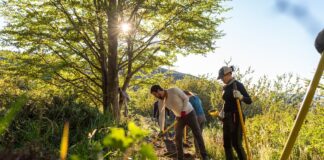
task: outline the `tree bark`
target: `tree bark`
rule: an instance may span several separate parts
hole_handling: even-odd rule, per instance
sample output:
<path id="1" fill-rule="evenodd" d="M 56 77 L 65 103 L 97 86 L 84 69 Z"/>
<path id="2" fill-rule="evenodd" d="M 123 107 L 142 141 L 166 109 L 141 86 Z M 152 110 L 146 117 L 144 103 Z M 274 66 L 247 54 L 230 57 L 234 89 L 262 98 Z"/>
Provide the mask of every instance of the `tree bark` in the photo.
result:
<path id="1" fill-rule="evenodd" d="M 124 92 L 126 92 L 127 89 L 131 80 L 132 76 L 132 65 L 131 60 L 133 57 L 133 45 L 130 34 L 127 39 L 127 52 L 128 62 L 129 60 L 127 71 L 127 75 L 124 82 L 122 88 L 121 86 L 121 91 Z M 124 98 L 119 100 L 119 105 L 120 107 L 124 106 L 125 107 L 124 116 L 125 117 L 129 116 L 128 115 L 128 105 L 126 104 L 124 104 L 128 102 L 127 101 L 125 102 L 125 100 Z"/>
<path id="2" fill-rule="evenodd" d="M 102 86 L 101 90 L 102 88 L 103 100 L 103 107 L 104 113 L 112 113 L 113 109 L 111 106 L 110 108 L 108 94 L 109 94 L 108 91 L 109 93 L 108 86 L 108 74 L 106 60 L 101 60 L 104 62 L 101 62 L 102 68 L 102 72 L 101 70 L 102 76 Z M 103 57 L 105 59 L 106 59 L 104 55 Z"/>
<path id="3" fill-rule="evenodd" d="M 116 121 L 119 122 L 120 116 L 120 112 L 118 100 L 118 88 L 119 86 L 118 69 L 118 21 L 117 0 L 110 0 L 109 2 L 109 6 L 107 11 L 108 25 L 108 72 L 107 83 L 108 91 L 107 96 L 108 106 L 104 106 L 107 107 L 111 107 L 113 110 L 113 114 Z"/>

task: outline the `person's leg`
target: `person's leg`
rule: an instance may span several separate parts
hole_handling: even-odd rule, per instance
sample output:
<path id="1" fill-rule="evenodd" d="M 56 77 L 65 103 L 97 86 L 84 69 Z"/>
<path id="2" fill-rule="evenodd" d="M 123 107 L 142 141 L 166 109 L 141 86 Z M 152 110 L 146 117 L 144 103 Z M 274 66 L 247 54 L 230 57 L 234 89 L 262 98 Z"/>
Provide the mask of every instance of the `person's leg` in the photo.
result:
<path id="1" fill-rule="evenodd" d="M 225 152 L 226 160 L 233 160 L 232 142 L 232 135 L 233 125 L 232 116 L 230 114 L 226 114 L 223 123 L 223 144 Z"/>
<path id="2" fill-rule="evenodd" d="M 167 114 L 165 117 L 165 130 L 171 125 L 170 121 L 169 117 L 170 118 Z M 169 130 L 165 132 L 165 137 L 167 141 L 169 137 Z"/>
<path id="3" fill-rule="evenodd" d="M 182 160 L 184 155 L 183 154 L 183 138 L 184 128 L 185 126 L 184 119 L 180 118 L 177 118 L 177 123 L 175 127 L 175 132 L 176 136 L 175 137 L 176 141 L 176 145 L 177 153 L 178 160 Z"/>
<path id="4" fill-rule="evenodd" d="M 176 126 L 175 126 L 171 129 L 170 134 L 171 140 L 174 140 L 175 138 L 175 132 Z M 176 119 L 174 114 L 173 113 L 172 111 L 171 113 L 171 117 L 170 115 L 171 119 L 171 124 L 173 124 Z"/>
<path id="5" fill-rule="evenodd" d="M 199 125 L 197 120 L 195 111 L 192 111 L 185 117 L 187 124 L 191 129 L 195 139 L 196 140 L 199 147 L 200 153 L 203 159 L 207 158 L 207 153 L 205 147 L 205 146 L 201 132 Z"/>
<path id="6" fill-rule="evenodd" d="M 232 145 L 235 150 L 237 154 L 239 159 L 241 160 L 245 160 L 247 159 L 246 154 L 243 147 L 242 142 L 242 130 L 241 126 L 240 121 L 238 121 L 234 124 L 234 128 L 232 136 Z M 236 120 L 237 119 L 240 117 L 236 116 Z"/>
<path id="7" fill-rule="evenodd" d="M 204 124 L 206 120 L 205 121 L 205 117 L 201 116 L 197 116 L 197 120 L 200 128 L 201 134 L 202 136 L 203 134 L 202 135 Z M 196 139 L 194 139 L 195 150 L 197 155 L 201 154 L 200 153 L 199 147 Z"/>

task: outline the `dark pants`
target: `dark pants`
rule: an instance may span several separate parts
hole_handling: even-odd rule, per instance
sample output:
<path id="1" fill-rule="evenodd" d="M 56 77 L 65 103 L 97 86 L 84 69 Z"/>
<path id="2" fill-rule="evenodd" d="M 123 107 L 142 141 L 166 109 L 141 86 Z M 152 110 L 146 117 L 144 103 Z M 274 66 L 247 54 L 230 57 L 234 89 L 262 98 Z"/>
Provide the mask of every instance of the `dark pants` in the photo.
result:
<path id="1" fill-rule="evenodd" d="M 197 120 L 195 111 L 192 111 L 184 117 L 181 118 L 177 117 L 176 134 L 176 142 L 177 154 L 178 160 L 183 160 L 184 156 L 183 149 L 183 142 L 184 128 L 186 125 L 190 127 L 193 133 L 195 140 L 197 140 L 198 145 L 199 147 L 200 153 L 203 159 L 207 159 L 207 155 L 204 142 L 201 133 L 199 125 Z"/>
<path id="2" fill-rule="evenodd" d="M 246 154 L 242 145 L 242 130 L 238 113 L 225 113 L 225 116 L 223 126 L 223 140 L 226 158 L 226 160 L 233 160 L 233 154 L 232 147 L 234 148 L 240 160 L 246 160 Z"/>
<path id="3" fill-rule="evenodd" d="M 205 115 L 202 115 L 198 116 L 197 114 L 197 119 L 200 129 L 201 134 L 202 134 L 204 126 L 204 125 L 206 121 Z M 200 154 L 199 146 L 197 141 L 198 140 L 194 139 L 195 150 L 197 154 Z"/>

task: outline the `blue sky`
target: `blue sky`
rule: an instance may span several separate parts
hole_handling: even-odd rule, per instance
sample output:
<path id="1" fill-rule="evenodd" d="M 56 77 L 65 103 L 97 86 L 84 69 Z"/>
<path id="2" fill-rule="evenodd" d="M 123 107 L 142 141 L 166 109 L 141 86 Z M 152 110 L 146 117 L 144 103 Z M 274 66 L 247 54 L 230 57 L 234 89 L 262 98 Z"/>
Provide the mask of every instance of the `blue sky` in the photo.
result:
<path id="1" fill-rule="evenodd" d="M 311 79 L 319 61 L 320 56 L 316 51 L 314 47 L 314 41 L 317 34 L 324 26 L 324 12 L 323 8 L 324 4 L 324 0 L 293 0 L 289 1 L 277 0 L 234 0 L 224 4 L 234 9 L 223 15 L 229 19 L 219 27 L 226 35 L 216 42 L 217 48 L 214 52 L 209 54 L 205 57 L 201 56 L 178 57 L 178 61 L 172 69 L 183 72 L 195 75 L 210 74 L 215 78 L 220 67 L 224 65 L 224 60 L 232 59 L 232 64 L 245 70 L 250 66 L 255 72 L 255 79 L 265 74 L 272 79 L 281 74 L 288 73 L 292 73 L 303 78 Z"/>

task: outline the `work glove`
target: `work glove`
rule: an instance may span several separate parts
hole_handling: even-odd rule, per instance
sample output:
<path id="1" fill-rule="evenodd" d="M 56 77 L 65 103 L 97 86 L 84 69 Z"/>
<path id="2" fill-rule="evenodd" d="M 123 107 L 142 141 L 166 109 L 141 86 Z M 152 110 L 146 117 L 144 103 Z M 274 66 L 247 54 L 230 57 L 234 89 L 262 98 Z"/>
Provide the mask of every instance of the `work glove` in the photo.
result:
<path id="1" fill-rule="evenodd" d="M 223 110 L 219 113 L 218 118 L 220 121 L 223 121 L 225 117 L 225 114 Z"/>
<path id="2" fill-rule="evenodd" d="M 233 90 L 233 94 L 234 98 L 239 98 L 237 99 L 242 100 L 243 98 L 243 96 L 240 91 L 236 90 Z"/>

